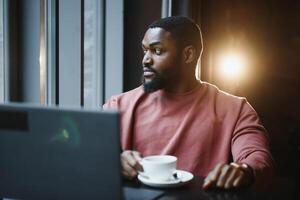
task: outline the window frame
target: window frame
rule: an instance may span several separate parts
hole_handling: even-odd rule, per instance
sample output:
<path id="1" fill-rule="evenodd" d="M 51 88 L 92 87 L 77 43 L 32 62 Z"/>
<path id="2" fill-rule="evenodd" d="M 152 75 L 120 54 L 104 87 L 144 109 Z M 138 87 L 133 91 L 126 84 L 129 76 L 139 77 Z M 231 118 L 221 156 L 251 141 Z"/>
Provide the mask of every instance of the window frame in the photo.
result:
<path id="1" fill-rule="evenodd" d="M 3 31 L 2 35 L 3 37 L 3 46 L 2 53 L 3 59 L 1 64 L 0 62 L 0 69 L 2 65 L 2 72 L 2 82 L 0 83 L 0 87 L 2 87 L 2 93 L 0 96 L 0 102 L 2 102 L 4 103 L 9 101 L 10 92 L 9 91 L 9 44 L 10 38 L 8 33 L 9 27 L 9 12 L 8 7 L 9 9 L 8 3 L 9 5 L 9 0 L 0 0 L 0 2 L 2 6 L 2 19 L 3 27 L 2 31 Z"/>

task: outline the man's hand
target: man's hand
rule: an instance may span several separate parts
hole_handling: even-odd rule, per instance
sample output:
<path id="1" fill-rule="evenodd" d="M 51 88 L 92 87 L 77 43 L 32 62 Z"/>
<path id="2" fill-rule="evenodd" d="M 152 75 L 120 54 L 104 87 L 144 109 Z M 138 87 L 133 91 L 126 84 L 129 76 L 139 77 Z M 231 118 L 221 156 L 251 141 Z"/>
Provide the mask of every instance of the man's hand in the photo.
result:
<path id="1" fill-rule="evenodd" d="M 253 181 L 254 176 L 253 178 L 252 170 L 250 167 L 245 164 L 242 164 L 233 163 L 229 164 L 218 164 L 208 175 L 204 181 L 203 188 L 204 189 L 208 189 L 214 187 L 225 189 L 239 188 L 242 187 L 250 185 Z"/>
<path id="2" fill-rule="evenodd" d="M 142 158 L 141 159 L 141 154 L 139 153 L 140 152 L 127 150 L 122 152 L 121 157 L 122 173 L 124 177 L 128 179 L 132 179 L 136 177 L 138 173 L 138 171 L 143 171 L 143 169 L 139 162 Z"/>

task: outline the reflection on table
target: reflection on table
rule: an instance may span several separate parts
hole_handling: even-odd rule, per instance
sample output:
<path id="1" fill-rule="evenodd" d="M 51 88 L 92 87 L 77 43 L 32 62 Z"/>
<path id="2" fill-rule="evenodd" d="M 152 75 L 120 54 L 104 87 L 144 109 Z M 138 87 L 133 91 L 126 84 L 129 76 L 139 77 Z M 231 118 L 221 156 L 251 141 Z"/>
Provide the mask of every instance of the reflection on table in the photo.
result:
<path id="1" fill-rule="evenodd" d="M 152 199 L 173 200 L 186 199 L 209 200 L 274 200 L 280 199 L 290 200 L 299 200 L 298 192 L 293 181 L 289 179 L 279 178 L 275 179 L 273 184 L 267 189 L 259 190 L 251 188 L 247 188 L 236 190 L 232 190 L 228 191 L 217 189 L 207 190 L 209 191 L 202 190 L 202 185 L 205 178 L 199 177 L 195 177 L 191 182 L 186 185 L 176 188 L 155 188 L 146 186 L 141 183 L 137 180 L 133 181 L 124 181 L 125 199 L 129 200 L 142 199 Z"/>

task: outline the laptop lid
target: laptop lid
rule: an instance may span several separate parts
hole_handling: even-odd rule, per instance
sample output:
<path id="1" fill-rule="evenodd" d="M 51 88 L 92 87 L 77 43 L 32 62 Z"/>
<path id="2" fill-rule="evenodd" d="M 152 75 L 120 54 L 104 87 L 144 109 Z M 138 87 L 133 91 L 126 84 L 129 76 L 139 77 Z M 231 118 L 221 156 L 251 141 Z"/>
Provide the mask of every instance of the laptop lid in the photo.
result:
<path id="1" fill-rule="evenodd" d="M 68 109 L 30 106 L 26 105 L 6 104 L 0 106 L 0 193 L 1 197 L 25 199 L 121 199 L 122 195 L 120 167 L 119 115 L 115 112 L 93 111 L 89 111 L 78 109 Z"/>

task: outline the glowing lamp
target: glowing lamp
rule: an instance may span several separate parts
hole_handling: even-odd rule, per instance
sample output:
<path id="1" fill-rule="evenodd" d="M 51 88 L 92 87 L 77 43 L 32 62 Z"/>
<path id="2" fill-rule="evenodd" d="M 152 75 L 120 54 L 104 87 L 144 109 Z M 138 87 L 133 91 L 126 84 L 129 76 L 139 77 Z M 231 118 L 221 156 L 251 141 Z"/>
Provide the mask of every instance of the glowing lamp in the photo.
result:
<path id="1" fill-rule="evenodd" d="M 244 67 L 244 63 L 242 57 L 237 54 L 230 54 L 223 56 L 220 61 L 220 72 L 223 77 L 223 75 L 226 76 L 228 78 L 238 78 L 242 73 Z"/>

